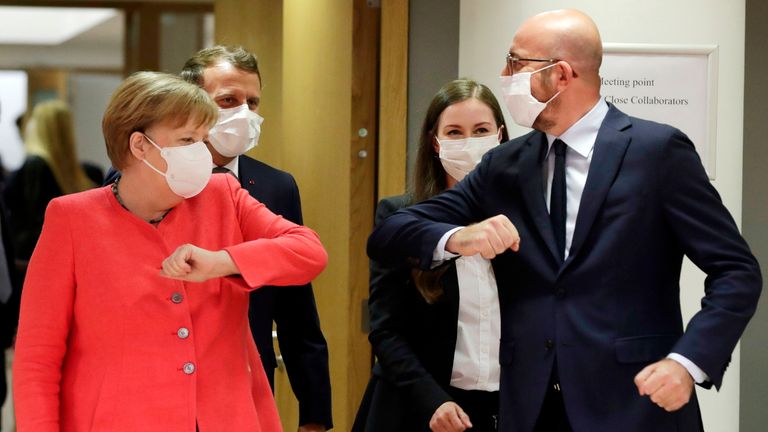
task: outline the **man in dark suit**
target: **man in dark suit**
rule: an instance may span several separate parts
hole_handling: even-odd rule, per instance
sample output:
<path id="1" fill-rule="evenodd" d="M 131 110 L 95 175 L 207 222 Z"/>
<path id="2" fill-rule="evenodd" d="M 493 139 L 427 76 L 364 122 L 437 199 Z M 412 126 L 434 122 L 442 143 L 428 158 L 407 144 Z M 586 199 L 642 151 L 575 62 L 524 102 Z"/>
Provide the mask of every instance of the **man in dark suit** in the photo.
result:
<path id="1" fill-rule="evenodd" d="M 719 388 L 733 350 L 756 307 L 761 288 L 760 268 L 715 189 L 711 185 L 689 138 L 673 127 L 630 117 L 600 98 L 601 39 L 593 20 L 578 11 L 564 10 L 539 14 L 527 20 L 515 34 L 502 77 L 503 95 L 514 120 L 536 130 L 493 149 L 463 182 L 441 195 L 393 215 L 372 233 L 367 248 L 373 260 L 412 260 L 425 269 L 456 254 L 491 257 L 499 286 L 502 320 L 501 336 L 500 431 L 634 432 L 699 431 L 703 429 L 693 384 Z M 702 307 L 684 329 L 680 308 L 679 275 L 684 255 L 707 274 Z"/>
<path id="2" fill-rule="evenodd" d="M 211 132 L 207 143 L 218 172 L 229 172 L 238 178 L 243 188 L 274 212 L 298 224 L 303 224 L 298 187 L 293 176 L 242 154 L 256 144 L 260 130 L 261 118 L 257 115 L 261 96 L 261 78 L 256 57 L 241 47 L 215 46 L 200 51 L 187 61 L 181 74 L 184 79 L 197 84 L 206 90 L 221 110 L 218 124 Z M 332 427 L 330 378 L 329 374 L 327 345 L 321 330 L 311 284 L 294 287 L 262 287 L 251 294 L 249 314 L 251 329 L 271 384 L 274 389 L 274 371 L 277 365 L 272 338 L 272 326 L 275 321 L 280 351 L 294 392 L 299 402 L 299 432 L 323 431 Z"/>

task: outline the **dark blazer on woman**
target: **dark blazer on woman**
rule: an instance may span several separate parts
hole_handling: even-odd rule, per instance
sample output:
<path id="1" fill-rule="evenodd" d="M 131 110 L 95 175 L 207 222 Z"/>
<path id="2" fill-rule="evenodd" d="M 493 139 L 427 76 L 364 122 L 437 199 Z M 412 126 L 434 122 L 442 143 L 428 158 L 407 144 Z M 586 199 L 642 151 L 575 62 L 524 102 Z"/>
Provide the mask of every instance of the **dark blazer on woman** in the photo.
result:
<path id="1" fill-rule="evenodd" d="M 16 254 L 16 258 L 24 262 L 29 260 L 42 230 L 44 215 L 49 202 L 53 199 L 64 194 L 47 162 L 42 157 L 35 155 L 30 155 L 25 160 L 24 164 L 10 176 L 4 191 L 4 197 L 10 217 L 9 221 L 12 233 L 12 239 Z M 99 167 L 89 163 L 82 163 L 83 168 L 88 178 L 97 186 L 102 183 L 103 175 Z"/>
<path id="2" fill-rule="evenodd" d="M 13 244 L 15 249 L 17 259 L 27 261 L 31 256 L 42 228 L 46 208 L 51 199 L 64 195 L 57 182 L 52 171 L 45 160 L 39 156 L 32 155 L 27 157 L 22 167 L 11 175 L 4 191 L 6 205 L 9 213 Z"/>
<path id="3" fill-rule="evenodd" d="M 410 267 L 388 267 L 372 260 L 370 266 L 370 290 L 369 305 L 371 328 L 369 338 L 378 361 L 373 368 L 372 375 L 353 426 L 353 431 L 428 431 L 430 418 L 440 405 L 452 399 L 446 390 L 449 386 L 456 342 L 459 299 L 458 285 L 455 265 L 451 261 L 442 279 L 444 294 L 434 304 L 428 304 L 413 284 Z M 376 211 L 376 225 L 391 214 L 410 203 L 410 195 L 401 195 L 381 200 Z"/>

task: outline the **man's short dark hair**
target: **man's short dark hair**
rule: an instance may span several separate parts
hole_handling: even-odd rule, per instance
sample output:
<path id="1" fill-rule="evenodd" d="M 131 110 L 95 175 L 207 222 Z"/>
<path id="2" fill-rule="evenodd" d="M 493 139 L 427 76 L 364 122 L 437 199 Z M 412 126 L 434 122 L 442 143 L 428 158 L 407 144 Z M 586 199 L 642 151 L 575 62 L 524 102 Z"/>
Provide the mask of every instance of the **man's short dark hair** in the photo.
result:
<path id="1" fill-rule="evenodd" d="M 213 47 L 203 49 L 199 51 L 186 62 L 180 74 L 181 78 L 200 87 L 204 86 L 204 70 L 217 64 L 223 62 L 228 63 L 243 71 L 257 74 L 261 81 L 261 77 L 256 56 L 249 52 L 241 46 L 218 45 Z"/>

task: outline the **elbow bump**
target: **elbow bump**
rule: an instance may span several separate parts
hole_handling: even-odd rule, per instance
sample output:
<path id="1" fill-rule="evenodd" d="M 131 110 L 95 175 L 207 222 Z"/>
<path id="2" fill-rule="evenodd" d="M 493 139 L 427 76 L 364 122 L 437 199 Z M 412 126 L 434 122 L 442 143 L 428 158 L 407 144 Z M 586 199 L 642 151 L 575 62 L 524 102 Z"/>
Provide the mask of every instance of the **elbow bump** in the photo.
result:
<path id="1" fill-rule="evenodd" d="M 326 250 L 321 246 L 320 246 L 318 255 L 315 261 L 316 273 L 319 274 L 327 267 L 328 261 L 328 255 Z"/>

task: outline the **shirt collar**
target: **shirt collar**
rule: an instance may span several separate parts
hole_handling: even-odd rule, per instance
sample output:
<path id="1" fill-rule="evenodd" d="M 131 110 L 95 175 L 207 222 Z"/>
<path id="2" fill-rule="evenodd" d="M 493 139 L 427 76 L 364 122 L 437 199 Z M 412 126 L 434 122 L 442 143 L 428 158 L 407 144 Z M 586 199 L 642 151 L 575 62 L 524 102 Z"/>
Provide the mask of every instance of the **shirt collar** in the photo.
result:
<path id="1" fill-rule="evenodd" d="M 234 158 L 228 163 L 221 167 L 228 169 L 229 170 L 239 179 L 239 170 L 238 172 L 239 164 L 239 156 L 237 156 Z M 214 167 L 216 166 L 214 163 Z"/>
<path id="2" fill-rule="evenodd" d="M 601 97 L 592 109 L 558 137 L 550 134 L 546 134 L 548 143 L 548 154 L 555 139 L 559 138 L 569 147 L 583 157 L 588 157 L 594 146 L 599 129 L 608 112 L 608 103 Z"/>

